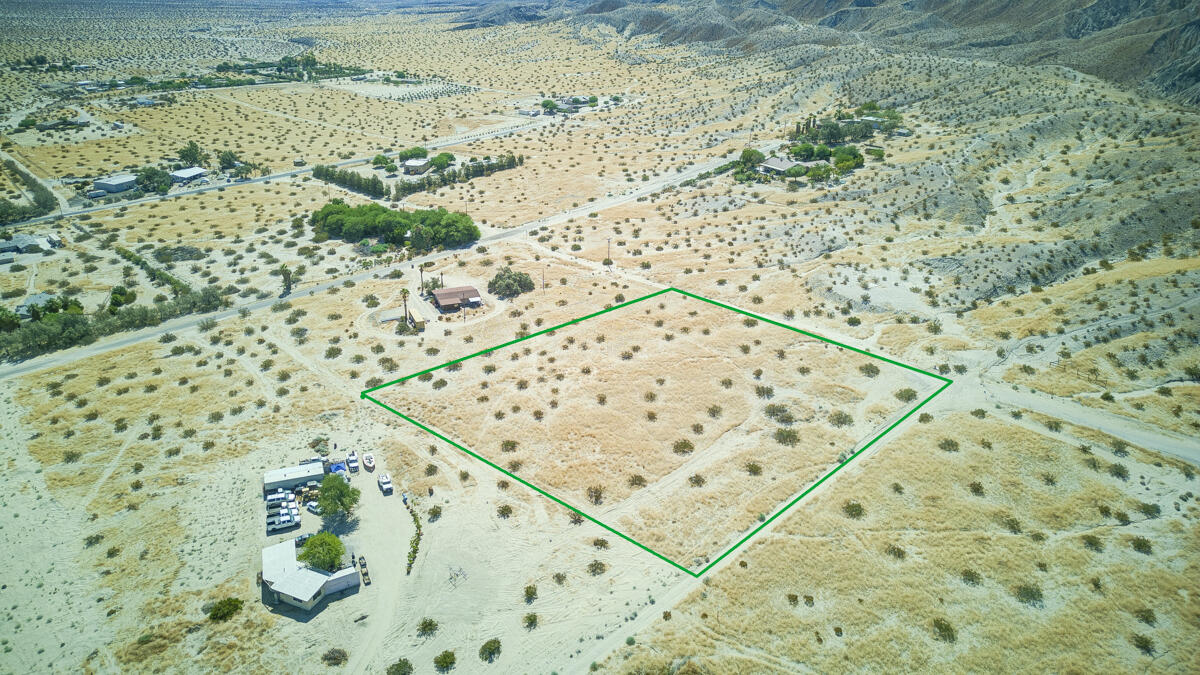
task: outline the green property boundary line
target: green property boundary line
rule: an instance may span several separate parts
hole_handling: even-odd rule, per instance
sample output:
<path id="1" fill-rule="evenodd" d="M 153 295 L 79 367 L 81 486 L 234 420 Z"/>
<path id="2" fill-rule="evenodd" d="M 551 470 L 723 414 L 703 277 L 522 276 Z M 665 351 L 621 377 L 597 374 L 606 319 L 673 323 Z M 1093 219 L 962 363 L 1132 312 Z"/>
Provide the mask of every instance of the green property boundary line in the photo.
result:
<path id="1" fill-rule="evenodd" d="M 931 401 L 953 383 L 951 379 L 771 319 L 673 287 L 669 287 L 640 297 L 441 364 L 362 391 L 359 399 L 368 400 L 543 496 L 575 513 L 697 579 L 744 544 L 886 435 Z M 389 406 L 369 394 L 376 391 L 484 354 L 488 354 L 529 339 L 561 329 L 610 312 L 671 292 L 708 303 L 806 336 L 863 355 L 936 379 L 943 383 L 939 388 L 871 439 L 846 459 L 766 519 L 700 570 L 696 572 L 652 549 L 574 506 L 496 464 L 436 430 Z"/>

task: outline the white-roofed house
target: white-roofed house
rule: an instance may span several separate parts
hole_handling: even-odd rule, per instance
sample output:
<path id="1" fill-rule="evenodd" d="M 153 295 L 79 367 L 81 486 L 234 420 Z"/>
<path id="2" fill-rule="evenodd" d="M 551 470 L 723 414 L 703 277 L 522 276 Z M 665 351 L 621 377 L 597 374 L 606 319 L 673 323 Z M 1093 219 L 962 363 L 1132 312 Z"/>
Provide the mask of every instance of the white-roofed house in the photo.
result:
<path id="1" fill-rule="evenodd" d="M 173 183 L 189 182 L 193 180 L 201 177 L 206 174 L 206 170 L 201 167 L 188 167 L 170 173 L 171 179 Z"/>
<path id="2" fill-rule="evenodd" d="M 290 539 L 262 549 L 262 580 L 279 601 L 310 611 L 324 598 L 341 591 L 358 588 L 361 582 L 358 570 L 353 567 L 348 567 L 332 572 L 312 569 L 297 559 L 297 547 L 294 540 Z"/>

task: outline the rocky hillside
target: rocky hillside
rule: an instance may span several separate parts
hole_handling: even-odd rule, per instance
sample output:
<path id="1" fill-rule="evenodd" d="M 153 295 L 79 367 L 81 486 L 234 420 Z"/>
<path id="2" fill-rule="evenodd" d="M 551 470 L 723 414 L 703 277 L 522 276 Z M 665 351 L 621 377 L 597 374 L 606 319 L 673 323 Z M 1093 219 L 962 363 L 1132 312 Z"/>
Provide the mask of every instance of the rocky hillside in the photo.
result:
<path id="1" fill-rule="evenodd" d="M 827 42 L 869 39 L 895 50 L 945 50 L 973 58 L 993 59 L 1015 64 L 1061 64 L 1127 85 L 1140 86 L 1185 103 L 1200 104 L 1200 20 L 1194 0 L 866 0 L 686 0 L 670 3 L 633 0 L 544 0 L 540 2 L 485 3 L 462 14 L 464 28 L 565 17 L 584 25 L 604 25 L 626 36 L 657 35 L 664 43 L 705 43 L 744 50 L 794 40 Z M 827 30 L 814 32 L 813 25 Z"/>

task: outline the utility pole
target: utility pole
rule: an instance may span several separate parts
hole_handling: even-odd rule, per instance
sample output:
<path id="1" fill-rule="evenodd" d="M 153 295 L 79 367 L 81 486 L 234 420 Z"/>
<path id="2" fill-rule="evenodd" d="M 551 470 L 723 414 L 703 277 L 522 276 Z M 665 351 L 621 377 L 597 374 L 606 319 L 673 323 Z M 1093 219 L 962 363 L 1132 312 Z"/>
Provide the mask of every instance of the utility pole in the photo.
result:
<path id="1" fill-rule="evenodd" d="M 611 261 L 611 237 L 609 237 L 608 239 L 607 237 L 608 246 L 606 258 L 610 259 Z"/>

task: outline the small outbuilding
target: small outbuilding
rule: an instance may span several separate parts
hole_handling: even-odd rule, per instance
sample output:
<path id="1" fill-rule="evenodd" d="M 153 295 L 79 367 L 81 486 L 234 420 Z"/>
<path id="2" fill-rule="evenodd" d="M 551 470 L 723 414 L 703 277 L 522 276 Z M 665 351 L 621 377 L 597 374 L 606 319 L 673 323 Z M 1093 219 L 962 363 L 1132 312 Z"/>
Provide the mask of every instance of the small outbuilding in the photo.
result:
<path id="1" fill-rule="evenodd" d="M 311 480 L 322 480 L 325 474 L 323 462 L 310 462 L 298 466 L 286 467 L 265 472 L 263 480 L 263 492 L 270 492 L 279 489 L 289 489 L 306 483 Z"/>
<path id="2" fill-rule="evenodd" d="M 134 188 L 137 184 L 137 179 L 135 175 L 131 174 L 119 174 L 109 177 L 95 180 L 93 184 L 94 190 L 102 190 L 108 193 L 116 193 L 126 191 Z"/>
<path id="3" fill-rule="evenodd" d="M 404 161 L 404 174 L 417 175 L 423 174 L 431 168 L 431 161 L 427 158 L 415 158 Z"/>
<path id="4" fill-rule="evenodd" d="M 433 291 L 434 301 L 439 310 L 444 311 L 453 310 L 465 306 L 477 306 L 483 302 L 479 291 L 472 286 L 461 286 L 449 288 L 437 289 Z"/>
<path id="5" fill-rule="evenodd" d="M 187 183 L 203 176 L 207 173 L 204 168 L 195 166 L 175 171 L 170 173 L 171 179 L 173 183 Z"/>
<path id="6" fill-rule="evenodd" d="M 783 174 L 789 169 L 800 163 L 787 159 L 778 157 L 771 157 L 758 166 L 759 173 L 766 174 Z"/>
<path id="7" fill-rule="evenodd" d="M 26 297 L 16 308 L 15 312 L 21 320 L 26 320 L 32 317 L 32 307 L 43 305 L 55 297 L 50 294 L 42 292 Z"/>

